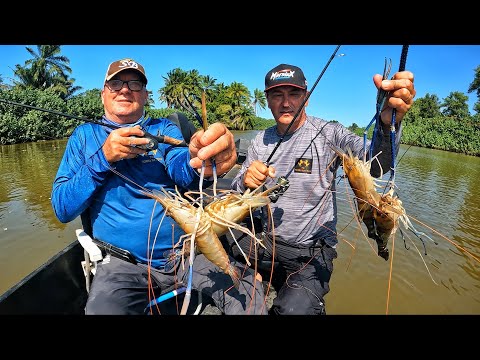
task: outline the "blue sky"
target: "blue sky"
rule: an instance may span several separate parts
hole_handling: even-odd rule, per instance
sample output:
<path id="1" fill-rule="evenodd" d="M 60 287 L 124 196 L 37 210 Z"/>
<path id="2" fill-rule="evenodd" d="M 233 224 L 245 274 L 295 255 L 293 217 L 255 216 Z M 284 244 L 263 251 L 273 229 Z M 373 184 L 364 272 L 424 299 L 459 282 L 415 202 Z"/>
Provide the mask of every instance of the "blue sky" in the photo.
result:
<path id="1" fill-rule="evenodd" d="M 208 75 L 227 85 L 235 81 L 245 84 L 252 94 L 255 89 L 264 89 L 264 78 L 267 71 L 281 63 L 293 64 L 303 68 L 310 90 L 338 45 L 328 45 L 62 45 L 61 54 L 69 58 L 75 85 L 83 87 L 82 91 L 102 87 L 106 69 L 110 62 L 127 57 L 135 59 L 144 66 L 149 80 L 147 88 L 152 91 L 156 109 L 165 107 L 158 99 L 158 89 L 164 86 L 163 76 L 177 67 L 186 71 L 197 69 L 201 75 Z M 374 116 L 376 92 L 372 79 L 374 74 L 383 72 L 385 58 L 392 58 L 392 74 L 398 70 L 402 45 L 359 45 L 341 45 L 337 53 L 346 55 L 335 57 L 312 93 L 306 113 L 329 120 L 336 120 L 347 126 L 355 123 L 360 126 L 366 126 Z M 462 92 L 470 98 L 468 102 L 471 114 L 477 98 L 475 93 L 466 93 L 474 77 L 476 67 L 480 65 L 480 45 L 410 45 L 405 68 L 414 73 L 417 98 L 430 94 L 436 94 L 441 101 L 453 91 Z M 16 63 L 22 65 L 30 56 L 24 47 L 31 46 L 36 50 L 36 45 L 0 45 L 1 62 L 0 75 L 5 83 L 10 83 Z M 267 107 L 257 115 L 266 118 L 273 118 Z"/>

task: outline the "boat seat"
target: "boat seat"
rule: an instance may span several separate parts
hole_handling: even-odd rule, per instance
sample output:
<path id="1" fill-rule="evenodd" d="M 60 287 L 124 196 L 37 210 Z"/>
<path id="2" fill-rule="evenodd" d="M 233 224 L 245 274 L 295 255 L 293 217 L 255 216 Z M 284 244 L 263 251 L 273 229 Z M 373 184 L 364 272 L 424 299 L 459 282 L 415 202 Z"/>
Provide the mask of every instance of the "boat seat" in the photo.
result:
<path id="1" fill-rule="evenodd" d="M 98 262 L 104 259 L 101 249 L 95 244 L 90 236 L 82 229 L 76 229 L 76 235 L 77 239 L 83 248 L 84 250 L 84 260 L 80 262 L 84 273 L 86 285 L 87 294 L 90 290 L 91 282 L 95 274 Z M 202 292 L 197 292 L 198 296 L 198 300 L 195 304 L 195 309 L 192 315 L 198 315 L 202 309 Z M 183 291 L 179 292 L 172 292 L 173 295 L 169 296 L 165 296 L 165 300 L 166 300 L 173 296 L 176 296 L 183 293 Z"/>
<path id="2" fill-rule="evenodd" d="M 76 233 L 77 239 L 83 247 L 84 251 L 84 255 L 85 259 L 81 263 L 85 278 L 86 282 L 86 289 L 89 293 L 92 277 L 95 274 L 98 261 L 103 260 L 103 256 L 100 248 L 93 242 L 91 237 L 82 229 L 76 229 Z"/>

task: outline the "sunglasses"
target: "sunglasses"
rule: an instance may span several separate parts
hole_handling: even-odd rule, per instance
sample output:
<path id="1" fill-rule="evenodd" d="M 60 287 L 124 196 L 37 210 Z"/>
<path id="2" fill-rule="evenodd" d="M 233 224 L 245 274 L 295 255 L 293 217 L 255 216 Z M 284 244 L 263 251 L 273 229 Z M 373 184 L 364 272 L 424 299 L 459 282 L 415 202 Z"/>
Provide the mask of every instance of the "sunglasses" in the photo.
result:
<path id="1" fill-rule="evenodd" d="M 126 83 L 129 90 L 136 92 L 140 91 L 144 87 L 144 83 L 142 81 L 138 80 L 133 80 L 125 81 L 116 79 L 114 80 L 110 80 L 105 83 L 105 84 L 110 90 L 114 91 L 118 91 L 122 89 L 124 84 Z"/>

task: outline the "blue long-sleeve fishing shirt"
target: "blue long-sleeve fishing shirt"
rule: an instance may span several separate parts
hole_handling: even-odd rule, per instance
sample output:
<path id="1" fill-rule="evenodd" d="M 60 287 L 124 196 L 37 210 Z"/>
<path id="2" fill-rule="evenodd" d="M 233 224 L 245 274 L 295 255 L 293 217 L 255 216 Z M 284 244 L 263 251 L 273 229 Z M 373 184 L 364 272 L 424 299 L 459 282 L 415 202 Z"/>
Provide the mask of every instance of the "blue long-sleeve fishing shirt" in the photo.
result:
<path id="1" fill-rule="evenodd" d="M 54 211 L 59 220 L 64 223 L 72 221 L 89 207 L 94 237 L 105 242 L 129 251 L 139 262 L 146 263 L 148 258 L 152 257 L 152 266 L 159 268 L 166 263 L 165 254 L 184 233 L 170 216 L 164 216 L 164 208 L 153 200 L 140 192 L 141 188 L 157 191 L 162 189 L 175 192 L 175 184 L 184 189 L 198 189 L 199 174 L 189 165 L 190 155 L 187 147 L 175 147 L 160 142 L 158 149 L 132 159 L 121 160 L 110 165 L 103 154 L 102 146 L 111 130 L 101 125 L 86 123 L 76 128 L 70 137 L 53 184 L 51 200 Z M 142 124 L 145 130 L 154 135 L 164 135 L 183 140 L 180 129 L 167 119 L 153 119 L 147 118 Z M 163 221 L 160 231 L 156 234 L 157 226 Z M 125 178 L 112 172 L 111 168 L 122 174 Z"/>

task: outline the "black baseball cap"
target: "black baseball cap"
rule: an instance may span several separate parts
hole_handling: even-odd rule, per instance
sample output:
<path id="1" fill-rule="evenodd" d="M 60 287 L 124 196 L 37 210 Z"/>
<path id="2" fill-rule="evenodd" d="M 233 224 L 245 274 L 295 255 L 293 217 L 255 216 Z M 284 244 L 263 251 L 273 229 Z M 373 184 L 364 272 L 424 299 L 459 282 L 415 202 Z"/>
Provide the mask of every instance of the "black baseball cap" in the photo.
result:
<path id="1" fill-rule="evenodd" d="M 272 69 L 266 74 L 265 79 L 265 92 L 275 87 L 288 85 L 303 89 L 307 89 L 307 82 L 303 72 L 299 67 L 293 65 L 285 64 L 280 64 Z"/>

